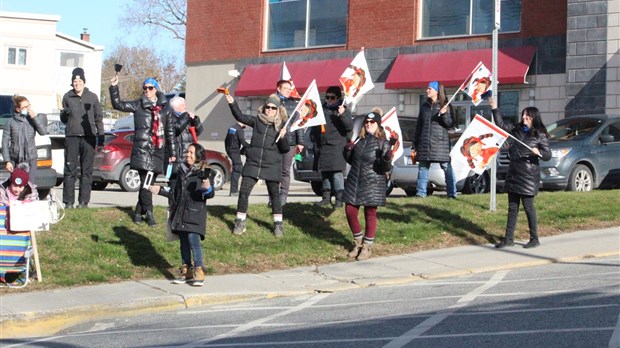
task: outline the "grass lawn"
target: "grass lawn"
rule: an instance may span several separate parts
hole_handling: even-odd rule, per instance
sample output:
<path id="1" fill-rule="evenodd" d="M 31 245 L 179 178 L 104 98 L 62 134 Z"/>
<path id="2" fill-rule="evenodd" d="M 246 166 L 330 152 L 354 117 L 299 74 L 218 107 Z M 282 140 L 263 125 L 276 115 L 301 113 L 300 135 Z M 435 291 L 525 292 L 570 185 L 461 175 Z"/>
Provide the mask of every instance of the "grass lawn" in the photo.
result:
<path id="1" fill-rule="evenodd" d="M 150 228 L 146 224 L 136 225 L 132 223 L 133 211 L 129 208 L 97 208 L 69 210 L 61 222 L 53 226 L 51 231 L 37 233 L 38 248 L 44 282 L 35 282 L 22 291 L 153 278 L 172 277 L 180 265 L 179 243 L 165 241 L 165 207 L 156 207 L 157 226 Z M 353 242 L 343 209 L 336 210 L 316 207 L 311 203 L 289 203 L 284 208 L 285 228 L 284 239 L 275 239 L 272 234 L 273 223 L 270 209 L 265 204 L 251 205 L 248 214 L 247 232 L 239 237 L 231 234 L 236 207 L 212 206 L 208 208 L 207 237 L 202 243 L 208 274 L 246 273 L 346 261 L 346 255 Z M 497 211 L 490 212 L 488 195 L 461 195 L 456 201 L 434 196 L 425 199 L 401 198 L 388 198 L 388 205 L 378 209 L 378 229 L 372 256 L 385 256 L 460 245 L 493 243 L 503 236 L 507 212 L 507 197 L 504 193 L 497 196 Z M 563 192 L 541 192 L 536 199 L 540 237 L 585 229 L 620 226 L 620 190 L 599 190 L 587 193 Z M 516 239 L 528 239 L 526 215 L 521 210 L 517 227 Z"/>

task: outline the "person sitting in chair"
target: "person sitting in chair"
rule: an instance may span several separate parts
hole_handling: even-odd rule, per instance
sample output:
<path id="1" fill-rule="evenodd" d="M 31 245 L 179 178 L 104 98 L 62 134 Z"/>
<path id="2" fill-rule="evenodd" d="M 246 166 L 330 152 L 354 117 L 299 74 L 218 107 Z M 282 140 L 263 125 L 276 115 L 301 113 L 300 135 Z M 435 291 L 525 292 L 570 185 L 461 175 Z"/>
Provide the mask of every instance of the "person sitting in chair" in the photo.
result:
<path id="1" fill-rule="evenodd" d="M 27 163 L 20 163 L 17 167 L 11 174 L 11 176 L 4 182 L 0 186 L 0 203 L 7 205 L 9 205 L 11 201 L 34 201 L 38 200 L 38 192 L 35 184 L 29 181 L 29 175 L 28 171 L 29 167 Z"/>

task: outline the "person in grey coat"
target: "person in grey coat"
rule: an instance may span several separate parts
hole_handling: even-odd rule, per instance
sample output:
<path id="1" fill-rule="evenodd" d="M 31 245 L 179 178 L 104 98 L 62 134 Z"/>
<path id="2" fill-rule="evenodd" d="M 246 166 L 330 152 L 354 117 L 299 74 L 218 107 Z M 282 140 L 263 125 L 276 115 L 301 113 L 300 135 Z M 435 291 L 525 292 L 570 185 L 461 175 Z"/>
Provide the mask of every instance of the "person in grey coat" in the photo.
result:
<path id="1" fill-rule="evenodd" d="M 412 151 L 415 151 L 418 164 L 417 198 L 423 198 L 427 196 L 428 174 L 431 163 L 439 163 L 441 168 L 444 172 L 448 198 L 456 199 L 456 185 L 455 176 L 451 165 L 450 152 L 450 146 L 448 130 L 453 126 L 453 121 L 450 108 L 445 93 L 444 86 L 436 81 L 430 82 L 426 90 L 427 96 L 427 100 L 420 108 L 417 124 L 412 146 Z"/>
<path id="2" fill-rule="evenodd" d="M 14 108 L 12 117 L 5 125 L 2 138 L 2 155 L 6 162 L 6 170 L 12 173 L 17 164 L 24 162 L 29 164 L 29 175 L 33 180 L 36 176 L 37 162 L 37 149 L 35 141 L 36 133 L 43 135 L 47 135 L 47 115 L 43 114 L 35 114 L 31 104 L 27 98 L 23 96 L 13 96 L 13 102 Z"/>
<path id="3" fill-rule="evenodd" d="M 349 142 L 344 149 L 344 157 L 351 167 L 346 180 L 343 198 L 346 217 L 354 238 L 355 245 L 352 251 L 348 253 L 348 259 L 365 260 L 371 257 L 371 247 L 375 239 L 377 223 L 377 207 L 386 205 L 387 174 L 392 168 L 392 147 L 397 139 L 386 140 L 385 132 L 381 126 L 381 115 L 376 112 L 371 112 L 366 115 L 357 143 Z M 358 220 L 359 207 L 364 206 L 365 230 L 364 232 Z"/>
<path id="4" fill-rule="evenodd" d="M 504 240 L 495 245 L 497 249 L 514 245 L 514 233 L 517 221 L 520 203 L 522 203 L 527 217 L 531 240 L 522 247 L 527 248 L 534 248 L 540 245 L 537 232 L 537 218 L 534 199 L 538 192 L 541 175 L 539 162 L 551 160 L 551 151 L 549 145 L 549 136 L 545 126 L 542 121 L 539 110 L 534 107 L 528 107 L 522 110 L 521 117 L 521 122 L 514 126 L 510 123 L 504 121 L 499 110 L 493 98 L 489 98 L 489 103 L 491 107 L 496 124 L 501 128 L 509 132 L 515 138 L 510 140 L 509 156 L 510 160 L 508 172 L 505 180 L 504 189 L 508 194 L 508 215 Z"/>

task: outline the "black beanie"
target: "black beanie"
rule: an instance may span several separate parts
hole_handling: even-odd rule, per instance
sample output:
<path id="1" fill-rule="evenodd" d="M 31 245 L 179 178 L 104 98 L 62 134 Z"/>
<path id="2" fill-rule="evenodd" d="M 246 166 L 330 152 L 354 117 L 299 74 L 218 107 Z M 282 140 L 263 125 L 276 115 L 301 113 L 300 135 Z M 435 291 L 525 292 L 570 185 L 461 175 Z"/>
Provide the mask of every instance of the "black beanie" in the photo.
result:
<path id="1" fill-rule="evenodd" d="M 77 78 L 81 79 L 85 84 L 86 82 L 83 69 L 79 67 L 77 67 L 72 71 L 71 86 L 73 82 L 76 78 Z"/>

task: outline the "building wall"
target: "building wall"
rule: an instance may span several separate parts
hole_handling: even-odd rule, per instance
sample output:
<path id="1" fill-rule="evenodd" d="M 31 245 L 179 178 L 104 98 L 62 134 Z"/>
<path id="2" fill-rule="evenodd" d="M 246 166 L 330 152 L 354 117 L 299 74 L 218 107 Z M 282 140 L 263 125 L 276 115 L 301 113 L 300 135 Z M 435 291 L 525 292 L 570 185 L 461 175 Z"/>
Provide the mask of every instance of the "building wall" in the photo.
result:
<path id="1" fill-rule="evenodd" d="M 608 12 L 607 52 L 607 56 L 606 109 L 607 114 L 620 114 L 620 0 L 612 0 L 608 2 Z"/>

